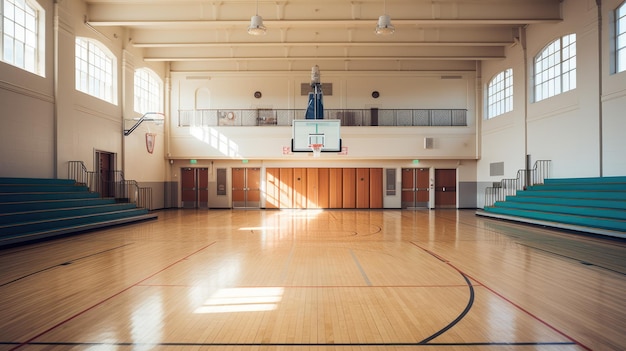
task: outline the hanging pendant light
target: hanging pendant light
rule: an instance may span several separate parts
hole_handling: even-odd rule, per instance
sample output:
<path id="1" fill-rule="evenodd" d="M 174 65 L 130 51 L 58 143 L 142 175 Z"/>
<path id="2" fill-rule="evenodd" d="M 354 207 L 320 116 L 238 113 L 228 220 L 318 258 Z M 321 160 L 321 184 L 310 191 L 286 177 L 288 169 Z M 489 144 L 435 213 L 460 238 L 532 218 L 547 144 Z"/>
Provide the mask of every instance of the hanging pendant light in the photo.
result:
<path id="1" fill-rule="evenodd" d="M 262 17 L 258 15 L 258 0 L 257 0 L 256 5 L 256 15 L 251 17 L 251 20 L 250 25 L 248 28 L 248 34 L 253 35 L 265 35 L 266 33 L 266 28 L 263 24 L 263 19 Z"/>
<path id="2" fill-rule="evenodd" d="M 394 33 L 395 31 L 395 27 L 391 24 L 391 20 L 389 15 L 387 15 L 386 8 L 386 0 L 384 2 L 384 14 L 379 17 L 378 23 L 376 27 L 376 34 L 381 35 L 389 35 Z"/>

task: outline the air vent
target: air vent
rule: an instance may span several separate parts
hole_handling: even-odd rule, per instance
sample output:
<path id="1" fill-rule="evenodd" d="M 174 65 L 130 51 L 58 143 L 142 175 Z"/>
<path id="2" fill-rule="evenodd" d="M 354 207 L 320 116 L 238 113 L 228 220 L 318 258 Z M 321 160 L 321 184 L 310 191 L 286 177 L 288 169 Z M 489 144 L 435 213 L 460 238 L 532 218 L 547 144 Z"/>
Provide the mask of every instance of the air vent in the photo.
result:
<path id="1" fill-rule="evenodd" d="M 186 76 L 186 79 L 189 80 L 209 80 L 212 78 L 209 76 Z"/>
<path id="2" fill-rule="evenodd" d="M 424 139 L 424 149 L 433 149 L 433 147 L 434 141 L 432 137 L 427 137 L 425 138 Z"/>
<path id="3" fill-rule="evenodd" d="M 441 76 L 442 81 L 444 79 L 462 79 L 463 77 L 459 75 L 448 75 L 444 76 Z"/>
<path id="4" fill-rule="evenodd" d="M 490 176 L 503 176 L 504 174 L 504 162 L 498 162 L 494 163 L 490 163 Z"/>

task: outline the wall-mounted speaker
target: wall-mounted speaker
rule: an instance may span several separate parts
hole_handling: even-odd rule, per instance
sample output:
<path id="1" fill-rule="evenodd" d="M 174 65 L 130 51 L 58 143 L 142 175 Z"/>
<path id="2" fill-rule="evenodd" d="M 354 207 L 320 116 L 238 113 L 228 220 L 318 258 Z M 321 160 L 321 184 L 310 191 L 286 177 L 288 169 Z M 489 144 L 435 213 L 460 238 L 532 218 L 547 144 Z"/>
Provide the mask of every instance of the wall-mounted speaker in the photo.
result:
<path id="1" fill-rule="evenodd" d="M 424 140 L 424 149 L 433 149 L 434 141 L 432 137 L 425 137 Z"/>

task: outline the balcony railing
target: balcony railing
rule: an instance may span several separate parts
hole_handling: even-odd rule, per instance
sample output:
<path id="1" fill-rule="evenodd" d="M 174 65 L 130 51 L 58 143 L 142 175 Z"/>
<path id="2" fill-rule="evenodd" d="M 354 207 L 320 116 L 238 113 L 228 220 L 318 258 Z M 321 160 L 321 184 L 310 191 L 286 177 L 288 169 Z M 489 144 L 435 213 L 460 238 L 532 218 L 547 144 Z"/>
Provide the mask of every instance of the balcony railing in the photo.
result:
<path id="1" fill-rule="evenodd" d="M 324 109 L 324 119 L 340 119 L 342 126 L 467 126 L 467 110 L 463 109 Z M 201 109 L 197 110 L 178 110 L 178 127 L 203 126 L 291 126 L 294 119 L 305 119 L 305 109 Z"/>

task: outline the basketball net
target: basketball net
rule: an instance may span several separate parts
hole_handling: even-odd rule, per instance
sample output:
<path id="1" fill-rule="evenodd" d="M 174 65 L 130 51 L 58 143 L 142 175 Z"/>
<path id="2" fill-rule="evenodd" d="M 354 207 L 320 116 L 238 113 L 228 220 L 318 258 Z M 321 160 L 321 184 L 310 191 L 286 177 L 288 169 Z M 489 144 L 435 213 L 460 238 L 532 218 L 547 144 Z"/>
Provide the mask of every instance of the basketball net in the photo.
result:
<path id="1" fill-rule="evenodd" d="M 310 147 L 313 151 L 313 157 L 320 157 L 323 144 L 311 144 Z"/>

